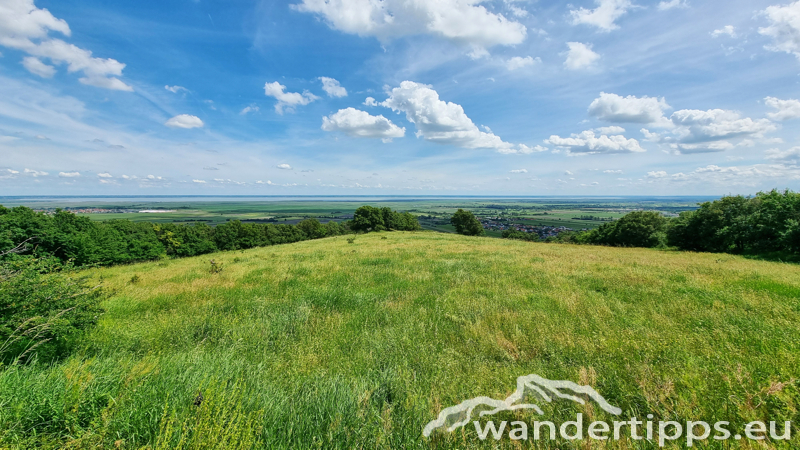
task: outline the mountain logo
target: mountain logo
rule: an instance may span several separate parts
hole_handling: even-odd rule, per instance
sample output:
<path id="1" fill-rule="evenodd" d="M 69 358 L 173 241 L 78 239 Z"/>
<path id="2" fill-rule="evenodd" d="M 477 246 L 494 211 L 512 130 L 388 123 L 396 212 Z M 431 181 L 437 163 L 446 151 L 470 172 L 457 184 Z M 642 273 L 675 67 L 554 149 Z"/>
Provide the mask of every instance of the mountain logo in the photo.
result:
<path id="1" fill-rule="evenodd" d="M 479 417 L 494 415 L 502 411 L 510 411 L 524 409 L 531 409 L 540 415 L 545 414 L 537 404 L 529 403 L 520 403 L 524 400 L 532 398 L 550 402 L 555 398 L 567 399 L 583 405 L 586 401 L 578 395 L 584 395 L 595 401 L 599 407 L 610 414 L 617 415 L 621 414 L 622 410 L 610 404 L 596 391 L 592 387 L 579 385 L 571 381 L 546 379 L 535 374 L 517 377 L 517 390 L 503 401 L 483 396 L 467 400 L 457 405 L 446 408 L 441 411 L 436 419 L 428 423 L 423 430 L 423 436 L 429 437 L 434 430 L 441 429 L 451 432 L 469 423 L 476 408 L 483 407 L 478 411 Z"/>

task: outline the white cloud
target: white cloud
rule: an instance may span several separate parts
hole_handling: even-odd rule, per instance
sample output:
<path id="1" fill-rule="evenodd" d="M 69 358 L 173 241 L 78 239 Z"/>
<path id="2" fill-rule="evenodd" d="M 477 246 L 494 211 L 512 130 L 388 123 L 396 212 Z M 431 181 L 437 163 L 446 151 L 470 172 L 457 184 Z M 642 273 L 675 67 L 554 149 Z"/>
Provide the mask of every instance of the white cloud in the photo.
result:
<path id="1" fill-rule="evenodd" d="M 778 5 L 769 6 L 762 12 L 770 23 L 770 26 L 759 28 L 759 33 L 765 36 L 771 37 L 773 41 L 772 45 L 764 46 L 767 50 L 775 52 L 784 52 L 793 54 L 800 60 L 800 0 L 784 6 Z"/>
<path id="2" fill-rule="evenodd" d="M 800 118 L 800 101 L 795 99 L 782 100 L 772 97 L 766 97 L 764 100 L 766 105 L 776 110 L 776 112 L 766 114 L 771 119 L 780 121 L 798 118 Z"/>
<path id="3" fill-rule="evenodd" d="M 525 169 L 514 169 L 509 172 L 511 173 L 527 173 L 529 172 Z"/>
<path id="4" fill-rule="evenodd" d="M 417 131 L 416 135 L 432 142 L 473 149 L 480 148 L 490 148 L 506 154 L 519 153 L 532 153 L 536 150 L 521 144 L 516 145 L 505 142 L 499 137 L 492 133 L 482 132 L 478 128 L 466 114 L 461 106 L 457 104 L 440 100 L 437 92 L 427 85 L 404 80 L 399 87 L 392 89 L 389 93 L 389 98 L 380 105 L 406 113 L 406 119 L 415 124 Z"/>
<path id="5" fill-rule="evenodd" d="M 568 170 L 564 172 L 565 175 L 570 176 L 574 175 L 574 173 Z"/>
<path id="6" fill-rule="evenodd" d="M 257 112 L 259 111 L 259 107 L 254 105 L 250 105 L 242 109 L 239 114 L 241 115 L 245 115 L 252 112 Z"/>
<path id="7" fill-rule="evenodd" d="M 659 11 L 663 11 L 678 8 L 688 8 L 687 0 L 671 0 L 667 1 L 660 1 L 657 7 Z"/>
<path id="8" fill-rule="evenodd" d="M 24 58 L 22 63 L 25 68 L 30 72 L 41 77 L 46 78 L 52 78 L 55 74 L 55 67 L 44 63 L 38 58 L 29 56 Z"/>
<path id="9" fill-rule="evenodd" d="M 476 0 L 443 0 L 431 1 L 409 0 L 385 0 L 381 1 L 365 0 L 303 0 L 300 4 L 293 6 L 299 11 L 317 14 L 324 18 L 329 26 L 340 31 L 361 36 L 372 36 L 384 41 L 404 36 L 429 34 L 472 47 L 474 56 L 479 56 L 488 48 L 498 45 L 513 45 L 521 43 L 526 38 L 526 30 L 525 26 L 502 15 L 490 12 Z"/>
<path id="10" fill-rule="evenodd" d="M 28 174 L 34 177 L 45 176 L 49 175 L 48 174 L 47 172 L 34 170 L 26 168 L 24 170 L 24 174 Z"/>
<path id="11" fill-rule="evenodd" d="M 265 182 L 261 180 L 259 180 L 255 182 L 257 183 L 255 184 L 263 184 L 270 185 L 274 185 L 274 183 L 269 180 L 268 180 Z"/>
<path id="12" fill-rule="evenodd" d="M 382 115 L 373 116 L 366 112 L 349 107 L 329 116 L 323 118 L 322 130 L 327 131 L 339 131 L 353 137 L 380 138 L 387 142 L 394 138 L 399 138 L 405 136 L 405 128 L 400 128 Z"/>
<path id="13" fill-rule="evenodd" d="M 367 97 L 363 103 L 363 105 L 372 107 L 377 106 L 380 104 L 372 97 Z"/>
<path id="14" fill-rule="evenodd" d="M 530 15 L 528 11 L 513 4 L 513 0 L 504 0 L 505 5 L 513 15 L 520 18 L 524 18 Z"/>
<path id="15" fill-rule="evenodd" d="M 174 86 L 165 85 L 165 89 L 173 93 L 177 93 L 182 91 L 187 92 L 189 90 L 184 87 L 176 85 Z"/>
<path id="16" fill-rule="evenodd" d="M 735 27 L 731 25 L 727 25 L 722 28 L 715 30 L 709 34 L 714 38 L 718 38 L 718 37 L 726 35 L 732 38 L 736 38 L 737 36 L 735 31 Z"/>
<path id="17" fill-rule="evenodd" d="M 292 167 L 288 164 L 283 163 L 285 164 L 280 164 L 276 166 L 277 168 L 285 170 L 292 170 Z"/>
<path id="18" fill-rule="evenodd" d="M 599 127 L 594 129 L 597 133 L 602 134 L 610 135 L 611 134 L 621 134 L 627 131 L 623 128 L 618 126 L 608 126 L 606 127 Z"/>
<path id="19" fill-rule="evenodd" d="M 625 173 L 621 170 L 604 170 L 603 173 L 612 174 L 622 174 Z"/>
<path id="20" fill-rule="evenodd" d="M 337 98 L 346 97 L 348 94 L 346 89 L 340 85 L 339 81 L 332 78 L 326 77 L 321 77 L 319 78 L 322 83 L 322 87 L 329 97 L 335 97 Z"/>
<path id="21" fill-rule="evenodd" d="M 112 178 L 112 175 L 109 173 L 105 172 L 103 173 L 99 173 L 96 175 L 100 178 Z"/>
<path id="22" fill-rule="evenodd" d="M 665 171 L 652 171 L 647 173 L 648 178 L 664 178 L 668 176 L 667 172 Z"/>
<path id="23" fill-rule="evenodd" d="M 80 173 L 76 171 L 77 172 L 59 172 L 58 176 L 62 178 L 75 178 L 80 177 Z"/>
<path id="24" fill-rule="evenodd" d="M 506 61 L 506 65 L 507 69 L 511 71 L 529 66 L 536 64 L 541 63 L 541 59 L 538 57 L 534 58 L 530 56 L 524 57 L 515 56 Z"/>
<path id="25" fill-rule="evenodd" d="M 22 60 L 25 67 L 32 72 L 41 76 L 51 75 L 55 72 L 51 66 L 45 65 L 42 59 L 48 59 L 55 64 L 66 64 L 69 72 L 81 72 L 85 75 L 78 80 L 84 84 L 119 90 L 132 91 L 131 87 L 114 77 L 121 76 L 125 65 L 115 60 L 92 57 L 92 52 L 67 43 L 59 39 L 49 38 L 50 30 L 70 37 L 71 32 L 67 23 L 63 20 L 55 18 L 48 10 L 37 8 L 32 0 L 5 0 L 0 6 L 0 45 L 23 51 L 36 58 Z"/>
<path id="26" fill-rule="evenodd" d="M 666 102 L 664 98 L 649 97 L 645 96 L 639 98 L 632 96 L 623 97 L 616 94 L 601 92 L 599 97 L 590 104 L 588 111 L 590 115 L 604 121 L 615 123 L 638 123 L 651 124 L 655 126 L 670 126 L 669 122 L 664 116 L 664 111 L 671 108 Z"/>
<path id="27" fill-rule="evenodd" d="M 294 112 L 295 106 L 306 105 L 320 98 L 307 91 L 300 93 L 284 92 L 286 88 L 277 81 L 272 83 L 266 83 L 264 87 L 266 97 L 267 96 L 273 97 L 278 101 L 275 106 L 275 109 L 278 114 L 283 114 L 284 111 Z"/>
<path id="28" fill-rule="evenodd" d="M 549 138 L 545 142 L 555 146 L 567 149 L 569 153 L 588 154 L 631 153 L 645 152 L 636 139 L 628 139 L 621 135 L 595 135 L 595 132 L 590 129 L 579 134 L 574 134 L 570 137 L 564 138 L 554 135 Z"/>
<path id="29" fill-rule="evenodd" d="M 783 151 L 776 149 L 770 149 L 766 151 L 766 159 L 771 160 L 779 161 L 792 164 L 800 164 L 800 147 L 793 147 L 793 148 Z"/>
<path id="30" fill-rule="evenodd" d="M 688 144 L 718 141 L 745 136 L 760 137 L 762 133 L 773 131 L 776 127 L 767 119 L 754 120 L 750 118 L 741 118 L 740 114 L 734 111 L 715 109 L 706 111 L 698 110 L 682 110 L 674 112 L 670 119 L 676 127 L 672 132 L 680 143 Z"/>
<path id="31" fill-rule="evenodd" d="M 180 114 L 169 119 L 165 124 L 167 127 L 188 129 L 195 128 L 203 127 L 204 125 L 203 121 L 196 116 L 191 115 L 187 114 Z"/>
<path id="32" fill-rule="evenodd" d="M 614 22 L 634 6 L 630 0 L 594 0 L 598 7 L 593 10 L 582 8 L 570 11 L 572 18 L 573 24 L 583 24 L 595 26 L 602 30 L 607 32 L 619 28 Z"/>
<path id="33" fill-rule="evenodd" d="M 566 59 L 564 63 L 565 67 L 570 70 L 578 70 L 588 68 L 592 66 L 600 59 L 600 55 L 591 50 L 593 46 L 577 42 L 568 42 L 567 44 L 569 48 Z"/>
<path id="34" fill-rule="evenodd" d="M 192 182 L 194 183 L 201 184 L 205 184 L 208 183 L 204 180 L 197 179 L 193 179 Z"/>
<path id="35" fill-rule="evenodd" d="M 19 174 L 19 171 L 18 171 L 11 169 L 5 169 L 9 174 L 14 175 Z"/>

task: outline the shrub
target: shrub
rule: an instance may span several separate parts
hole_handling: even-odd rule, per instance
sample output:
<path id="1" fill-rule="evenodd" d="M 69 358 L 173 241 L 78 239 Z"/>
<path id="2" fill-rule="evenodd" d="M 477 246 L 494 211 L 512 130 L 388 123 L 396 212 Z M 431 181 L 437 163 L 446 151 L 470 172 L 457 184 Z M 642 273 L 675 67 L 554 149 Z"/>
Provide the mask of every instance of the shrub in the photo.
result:
<path id="1" fill-rule="evenodd" d="M 517 230 L 510 229 L 502 231 L 502 238 L 520 240 L 534 242 L 539 240 L 539 236 L 535 233 L 529 233 Z"/>
<path id="2" fill-rule="evenodd" d="M 626 247 L 657 247 L 666 245 L 666 232 L 668 219 L 658 212 L 652 211 L 636 211 L 628 214 L 616 221 L 603 224 L 598 228 L 590 231 L 584 236 L 585 243 Z"/>
<path id="3" fill-rule="evenodd" d="M 92 287 L 85 277 L 77 277 L 71 266 L 61 266 L 54 258 L 45 259 L 29 257 L 18 257 L 0 265 L 0 361 L 7 364 L 12 362 L 29 360 L 35 356 L 38 360 L 47 362 L 64 357 L 72 350 L 83 332 L 95 324 L 102 311 L 99 305 L 103 292 L 97 287 Z"/>

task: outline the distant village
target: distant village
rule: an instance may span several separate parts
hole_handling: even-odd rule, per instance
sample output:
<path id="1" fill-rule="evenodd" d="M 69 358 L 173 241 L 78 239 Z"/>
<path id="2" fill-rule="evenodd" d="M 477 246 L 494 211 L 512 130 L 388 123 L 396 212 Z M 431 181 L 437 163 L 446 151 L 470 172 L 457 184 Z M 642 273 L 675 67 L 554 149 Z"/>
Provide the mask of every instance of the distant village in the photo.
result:
<path id="1" fill-rule="evenodd" d="M 498 218 L 479 218 L 479 220 L 485 229 L 500 231 L 511 229 L 529 233 L 536 233 L 540 239 L 544 239 L 557 236 L 559 233 L 567 231 L 576 231 L 572 228 L 563 226 L 537 226 L 508 223 L 507 219 L 502 219 Z M 587 230 L 585 228 L 581 230 Z"/>

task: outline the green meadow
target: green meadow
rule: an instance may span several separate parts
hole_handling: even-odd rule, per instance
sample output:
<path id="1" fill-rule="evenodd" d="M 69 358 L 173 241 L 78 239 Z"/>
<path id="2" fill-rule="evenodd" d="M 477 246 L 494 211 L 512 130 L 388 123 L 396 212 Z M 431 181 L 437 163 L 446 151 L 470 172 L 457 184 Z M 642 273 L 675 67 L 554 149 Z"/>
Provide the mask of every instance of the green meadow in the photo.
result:
<path id="1" fill-rule="evenodd" d="M 106 311 L 79 350 L 61 362 L 0 368 L 0 448 L 240 449 L 470 449 L 474 448 L 647 449 L 659 446 L 646 440 L 592 441 L 480 441 L 472 425 L 423 438 L 422 429 L 441 409 L 481 395 L 503 400 L 514 391 L 517 377 L 530 374 L 592 386 L 627 418 L 653 415 L 654 420 L 729 421 L 731 430 L 743 430 L 746 422 L 794 421 L 791 441 L 707 441 L 694 444 L 699 448 L 798 448 L 800 416 L 800 266 L 728 255 L 534 243 L 427 232 L 385 232 L 357 236 L 351 243 L 346 236 L 197 257 L 88 270 L 109 294 L 103 305 Z M 595 405 L 558 400 L 544 406 L 545 419 L 527 411 L 501 412 L 493 420 L 573 420 L 577 412 L 595 420 L 615 420 Z M 684 441 L 675 441 L 665 448 L 685 448 Z M 223 268 L 212 274 L 210 260 Z"/>

